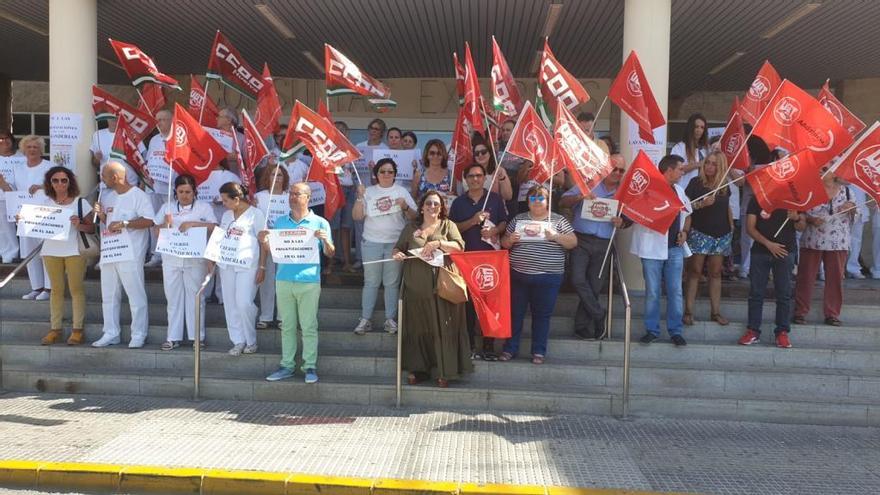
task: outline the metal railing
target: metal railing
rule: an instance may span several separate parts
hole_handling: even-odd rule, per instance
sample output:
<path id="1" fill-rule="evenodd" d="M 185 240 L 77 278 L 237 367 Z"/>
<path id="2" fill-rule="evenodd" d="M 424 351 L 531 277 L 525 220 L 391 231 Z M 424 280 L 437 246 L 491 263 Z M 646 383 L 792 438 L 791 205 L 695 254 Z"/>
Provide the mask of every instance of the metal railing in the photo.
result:
<path id="1" fill-rule="evenodd" d="M 28 263 L 35 257 L 40 253 L 42 247 L 42 243 L 40 243 L 7 275 L 0 283 L 0 289 L 6 286 Z"/>
<path id="2" fill-rule="evenodd" d="M 629 404 L 630 380 L 631 323 L 631 318 L 632 314 L 631 303 L 619 259 L 612 250 L 609 271 L 609 277 L 607 327 L 607 338 L 611 339 L 613 318 L 614 274 L 617 273 L 621 295 L 625 309 L 624 330 L 624 352 L 623 375 L 622 406 L 621 419 L 628 420 Z"/>
<path id="3" fill-rule="evenodd" d="M 195 296 L 194 335 L 194 341 L 193 345 L 194 353 L 194 377 L 193 400 L 198 400 L 200 393 L 200 358 L 202 338 L 201 336 L 202 328 L 201 318 L 202 306 L 202 297 L 204 292 L 211 280 L 215 272 L 216 264 L 209 269 Z"/>
<path id="4" fill-rule="evenodd" d="M 396 362 L 396 407 L 401 408 L 402 384 L 402 348 L 403 316 L 403 301 L 401 296 L 398 301 L 398 324 L 397 339 Z"/>

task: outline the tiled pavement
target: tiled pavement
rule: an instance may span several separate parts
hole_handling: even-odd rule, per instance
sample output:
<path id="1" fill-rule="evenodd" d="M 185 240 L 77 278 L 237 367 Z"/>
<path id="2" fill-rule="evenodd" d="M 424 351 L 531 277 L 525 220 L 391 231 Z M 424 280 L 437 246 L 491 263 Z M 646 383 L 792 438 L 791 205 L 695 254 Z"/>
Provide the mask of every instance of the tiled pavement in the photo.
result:
<path id="1" fill-rule="evenodd" d="M 608 417 L 499 414 L 223 401 L 190 402 L 185 400 L 126 397 L 5 394 L 0 397 L 0 459 L 134 464 L 292 472 L 366 478 L 396 478 L 517 484 L 598 487 L 728 494 L 880 494 L 880 429 L 657 419 L 624 422 Z"/>

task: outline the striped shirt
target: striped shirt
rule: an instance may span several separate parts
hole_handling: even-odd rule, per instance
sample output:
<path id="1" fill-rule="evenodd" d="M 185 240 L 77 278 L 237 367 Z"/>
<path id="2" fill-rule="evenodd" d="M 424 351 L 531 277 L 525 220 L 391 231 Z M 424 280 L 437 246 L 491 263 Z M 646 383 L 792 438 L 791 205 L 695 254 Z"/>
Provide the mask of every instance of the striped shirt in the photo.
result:
<path id="1" fill-rule="evenodd" d="M 556 242 L 548 240 L 518 242 L 511 247 L 509 254 L 511 268 L 520 273 L 529 274 L 564 273 L 566 249 Z M 551 212 L 551 221 L 552 227 L 558 234 L 568 234 L 574 232 L 570 223 L 561 215 Z M 508 224 L 506 231 L 509 234 L 517 231 L 517 223 L 533 221 L 528 212 L 515 216 Z"/>

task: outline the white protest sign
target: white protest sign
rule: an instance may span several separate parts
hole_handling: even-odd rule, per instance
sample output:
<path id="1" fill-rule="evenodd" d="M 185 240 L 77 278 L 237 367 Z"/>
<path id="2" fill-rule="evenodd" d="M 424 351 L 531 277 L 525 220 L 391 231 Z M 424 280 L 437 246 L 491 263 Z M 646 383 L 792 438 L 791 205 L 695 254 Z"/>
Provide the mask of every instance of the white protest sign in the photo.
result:
<path id="1" fill-rule="evenodd" d="M 413 161 L 418 161 L 419 157 L 419 150 L 413 149 L 402 150 L 382 149 L 377 149 L 373 151 L 373 161 L 375 163 L 384 158 L 391 158 L 397 166 L 397 171 L 396 180 L 413 180 Z"/>
<path id="2" fill-rule="evenodd" d="M 6 205 L 6 220 L 10 222 L 16 222 L 16 216 L 22 205 L 32 201 L 33 196 L 26 191 L 10 191 L 5 193 Z"/>
<path id="3" fill-rule="evenodd" d="M 163 148 L 159 150 L 154 150 L 147 158 L 147 169 L 151 178 L 156 181 L 170 184 L 170 169 L 169 165 L 165 160 L 165 149 Z"/>
<path id="4" fill-rule="evenodd" d="M 67 240 L 69 235 L 70 217 L 74 215 L 73 209 L 56 206 L 51 206 L 27 204 L 23 204 L 19 213 L 20 218 L 17 228 L 17 236 L 62 241 Z"/>
<path id="5" fill-rule="evenodd" d="M 268 197 L 268 205 L 262 204 L 259 205 L 260 209 L 263 211 L 267 218 L 267 226 L 271 228 L 278 218 L 289 214 L 290 210 L 288 195 L 282 194 L 274 194 L 269 196 Z"/>
<path id="6" fill-rule="evenodd" d="M 520 236 L 520 242 L 524 241 L 528 242 L 533 241 L 542 241 L 546 240 L 544 233 L 547 226 L 547 222 L 533 221 L 518 221 L 516 225 L 516 231 Z"/>
<path id="7" fill-rule="evenodd" d="M 112 232 L 107 229 L 102 229 L 101 236 L 101 255 L 99 265 L 110 263 L 132 261 L 134 260 L 134 252 L 130 235 L 127 229 L 123 229 L 117 233 Z"/>
<path id="8" fill-rule="evenodd" d="M 232 267 L 250 268 L 259 255 L 259 246 L 256 238 L 233 224 L 225 231 L 221 228 L 214 229 L 205 249 L 204 257 L 221 265 Z"/>
<path id="9" fill-rule="evenodd" d="M 307 182 L 311 190 L 311 193 L 308 206 L 311 207 L 318 205 L 324 204 L 326 200 L 326 192 L 323 184 L 319 182 Z"/>
<path id="10" fill-rule="evenodd" d="M 481 239 L 485 242 L 491 245 L 495 250 L 499 250 L 501 247 L 498 236 L 494 236 L 489 238 L 481 236 Z M 496 226 L 492 221 L 487 218 L 483 223 L 483 228 L 490 229 L 494 229 Z"/>
<path id="11" fill-rule="evenodd" d="M 430 265 L 436 267 L 440 267 L 444 266 L 444 253 L 441 249 L 436 249 L 432 252 L 428 253 L 422 253 L 426 250 L 423 248 L 422 248 L 408 250 L 410 254 L 418 257 Z"/>
<path id="12" fill-rule="evenodd" d="M 319 243 L 314 230 L 305 228 L 297 228 L 295 229 L 274 229 L 269 231 L 269 244 L 273 262 L 281 264 L 316 264 L 320 263 Z"/>
<path id="13" fill-rule="evenodd" d="M 207 243 L 207 227 L 192 227 L 183 232 L 175 228 L 164 228 L 160 229 L 155 252 L 175 256 L 181 258 L 203 258 Z"/>
<path id="14" fill-rule="evenodd" d="M 26 158 L 23 156 L 12 156 L 10 157 L 0 157 L 0 174 L 9 185 L 14 187 L 15 181 L 15 167 L 24 167 L 26 164 Z M 0 188 L 0 200 L 4 199 L 5 192 Z"/>
<path id="15" fill-rule="evenodd" d="M 617 214 L 619 202 L 613 199 L 604 199 L 599 198 L 592 200 L 584 199 L 582 203 L 581 218 L 588 220 L 602 222 L 610 222 L 613 217 Z"/>
<path id="16" fill-rule="evenodd" d="M 373 150 L 370 148 L 365 146 L 356 147 L 361 154 L 361 157 L 352 163 L 364 185 L 369 185 L 371 182 L 371 172 L 369 166 L 369 162 L 373 160 Z"/>
<path id="17" fill-rule="evenodd" d="M 234 152 L 234 138 L 232 133 L 218 129 L 209 127 L 204 127 L 205 131 L 209 133 L 217 142 L 223 149 L 229 153 Z"/>
<path id="18" fill-rule="evenodd" d="M 398 198 L 390 194 L 377 197 L 370 197 L 366 203 L 366 215 L 370 217 L 376 217 L 399 212 L 403 209 L 395 202 Z"/>
<path id="19" fill-rule="evenodd" d="M 75 144 L 79 142 L 82 132 L 82 114 L 74 113 L 50 113 L 50 119 L 49 138 L 51 143 Z"/>

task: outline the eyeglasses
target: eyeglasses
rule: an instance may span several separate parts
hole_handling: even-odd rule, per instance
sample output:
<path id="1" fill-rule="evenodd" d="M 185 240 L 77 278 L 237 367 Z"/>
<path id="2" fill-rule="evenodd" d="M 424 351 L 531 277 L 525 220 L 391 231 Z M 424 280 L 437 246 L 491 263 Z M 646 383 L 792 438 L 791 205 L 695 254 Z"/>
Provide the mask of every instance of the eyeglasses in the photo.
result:
<path id="1" fill-rule="evenodd" d="M 469 174 L 465 177 L 469 179 L 474 179 L 486 177 L 485 176 L 484 174 Z"/>
<path id="2" fill-rule="evenodd" d="M 485 149 L 481 149 L 479 150 L 475 150 L 474 153 L 475 155 L 480 156 L 489 154 L 489 150 Z"/>
<path id="3" fill-rule="evenodd" d="M 444 154 L 440 151 L 432 150 L 428 152 L 428 156 L 441 156 Z"/>
<path id="4" fill-rule="evenodd" d="M 535 196 L 529 196 L 529 201 L 532 202 L 540 202 L 545 201 L 546 197 L 542 195 L 539 195 Z"/>
<path id="5" fill-rule="evenodd" d="M 381 132 L 384 130 L 380 127 L 374 126 L 370 126 L 368 129 L 371 131 Z"/>
<path id="6" fill-rule="evenodd" d="M 426 201 L 424 204 L 425 207 L 440 207 L 441 205 L 441 203 L 437 201 Z"/>
<path id="7" fill-rule="evenodd" d="M 51 178 L 51 183 L 56 184 L 67 184 L 69 181 L 69 179 L 67 178 Z"/>
<path id="8" fill-rule="evenodd" d="M 394 175 L 395 173 L 396 172 L 392 169 L 383 169 L 378 171 L 378 174 L 387 175 Z"/>
<path id="9" fill-rule="evenodd" d="M 622 174 L 625 173 L 626 170 L 624 168 L 616 167 L 611 171 L 617 172 Z"/>

